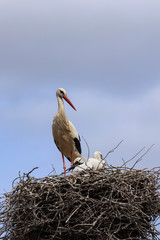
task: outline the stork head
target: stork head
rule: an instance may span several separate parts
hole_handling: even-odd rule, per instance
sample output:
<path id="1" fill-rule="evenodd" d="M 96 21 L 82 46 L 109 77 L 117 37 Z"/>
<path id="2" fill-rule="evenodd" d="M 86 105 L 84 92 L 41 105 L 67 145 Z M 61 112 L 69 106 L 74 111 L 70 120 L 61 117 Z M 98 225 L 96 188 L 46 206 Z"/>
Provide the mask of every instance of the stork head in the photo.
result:
<path id="1" fill-rule="evenodd" d="M 94 153 L 94 157 L 95 159 L 96 157 L 97 161 L 98 159 L 101 164 L 102 165 L 98 167 L 102 168 L 105 168 L 106 167 L 106 163 L 105 160 L 104 160 L 102 155 L 101 152 L 97 151 L 95 152 Z"/>
<path id="2" fill-rule="evenodd" d="M 98 160 L 102 161 L 103 159 L 101 152 L 97 151 L 95 151 L 94 154 L 94 158 L 98 159 Z"/>
<path id="3" fill-rule="evenodd" d="M 83 163 L 83 158 L 81 157 L 77 157 L 74 161 L 74 165 L 78 165 Z"/>
<path id="4" fill-rule="evenodd" d="M 65 90 L 66 89 L 60 88 L 58 90 L 57 88 L 56 95 L 56 96 L 61 98 L 62 100 L 62 98 L 66 100 L 71 107 L 75 110 L 76 110 L 76 109 L 68 97 Z"/>

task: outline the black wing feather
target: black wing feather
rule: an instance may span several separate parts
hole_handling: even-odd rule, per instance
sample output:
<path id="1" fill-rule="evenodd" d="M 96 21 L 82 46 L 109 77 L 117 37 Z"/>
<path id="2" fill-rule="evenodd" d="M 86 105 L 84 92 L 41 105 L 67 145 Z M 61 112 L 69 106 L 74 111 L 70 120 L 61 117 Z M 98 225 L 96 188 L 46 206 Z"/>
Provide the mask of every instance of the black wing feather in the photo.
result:
<path id="1" fill-rule="evenodd" d="M 80 137 L 78 138 L 80 139 L 75 138 L 73 139 L 75 143 L 75 145 L 79 153 L 81 154 L 82 150 L 81 150 Z"/>

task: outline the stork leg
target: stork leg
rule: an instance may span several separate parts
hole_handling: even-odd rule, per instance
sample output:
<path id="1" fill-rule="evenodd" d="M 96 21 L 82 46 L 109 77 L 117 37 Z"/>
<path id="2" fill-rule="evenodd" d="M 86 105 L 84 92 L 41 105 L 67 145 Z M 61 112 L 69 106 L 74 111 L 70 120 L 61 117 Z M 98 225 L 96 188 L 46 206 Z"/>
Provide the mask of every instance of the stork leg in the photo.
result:
<path id="1" fill-rule="evenodd" d="M 73 153 L 71 151 L 71 168 L 73 165 Z"/>
<path id="2" fill-rule="evenodd" d="M 66 166 L 64 156 L 62 153 L 63 164 L 64 174 L 65 177 L 66 175 Z"/>

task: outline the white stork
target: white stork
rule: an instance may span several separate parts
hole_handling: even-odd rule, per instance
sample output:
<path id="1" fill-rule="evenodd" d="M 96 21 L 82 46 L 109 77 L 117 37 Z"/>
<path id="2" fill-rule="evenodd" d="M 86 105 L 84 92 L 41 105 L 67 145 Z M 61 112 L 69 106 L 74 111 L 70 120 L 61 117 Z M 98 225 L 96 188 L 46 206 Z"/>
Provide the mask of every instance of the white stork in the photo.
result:
<path id="1" fill-rule="evenodd" d="M 94 155 L 93 158 L 89 158 L 89 159 L 83 157 L 79 157 L 75 159 L 74 163 L 77 164 L 78 164 L 73 170 L 74 173 L 79 172 L 85 170 L 93 169 L 92 170 L 104 169 L 106 165 L 106 162 L 103 160 L 101 152 L 97 151 L 95 153 L 94 151 Z"/>
<path id="2" fill-rule="evenodd" d="M 65 113 L 64 105 L 63 100 L 64 99 L 68 102 L 73 109 L 76 110 L 75 108 L 67 96 L 66 92 L 63 88 L 59 88 L 56 92 L 56 95 L 58 103 L 58 111 L 54 117 L 52 128 L 53 137 L 56 145 L 61 153 L 62 153 L 63 164 L 64 172 L 66 171 L 66 166 L 64 158 L 64 155 L 70 162 L 71 160 L 71 165 L 72 167 L 74 161 L 76 158 L 81 156 L 81 151 L 80 138 L 78 133 L 76 129 L 73 124 L 69 121 Z"/>

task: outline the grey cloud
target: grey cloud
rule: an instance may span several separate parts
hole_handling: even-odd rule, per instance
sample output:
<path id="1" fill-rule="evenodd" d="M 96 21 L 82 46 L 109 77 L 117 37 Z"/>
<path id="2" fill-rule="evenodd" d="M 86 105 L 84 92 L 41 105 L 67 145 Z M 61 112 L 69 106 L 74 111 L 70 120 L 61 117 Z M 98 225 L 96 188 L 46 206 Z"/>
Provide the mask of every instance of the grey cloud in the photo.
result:
<path id="1" fill-rule="evenodd" d="M 30 87 L 38 83 L 43 84 L 54 84 L 58 81 L 63 84 L 67 81 L 70 84 L 75 83 L 81 86 L 85 83 L 86 87 L 95 86 L 99 83 L 99 87 L 105 89 L 109 92 L 122 92 L 122 94 L 127 94 L 126 89 L 128 89 L 128 94 L 135 93 L 144 88 L 145 89 L 158 82 L 160 73 L 159 69 L 160 53 L 159 43 L 160 37 L 159 23 L 160 19 L 158 8 L 160 4 L 158 1 L 136 1 L 128 3 L 125 0 L 120 3 L 101 1 L 97 4 L 92 1 L 82 1 L 78 2 L 70 1 L 66 3 L 51 2 L 37 1 L 39 2 L 27 1 L 14 1 L 14 4 L 7 4 L 2 1 L 1 4 L 0 27 L 1 33 L 0 48 L 1 52 L 0 59 L 0 69 L 1 75 L 18 85 L 26 86 Z"/>

